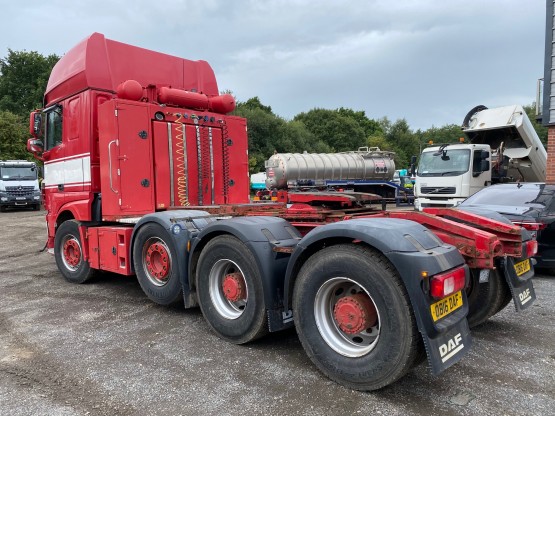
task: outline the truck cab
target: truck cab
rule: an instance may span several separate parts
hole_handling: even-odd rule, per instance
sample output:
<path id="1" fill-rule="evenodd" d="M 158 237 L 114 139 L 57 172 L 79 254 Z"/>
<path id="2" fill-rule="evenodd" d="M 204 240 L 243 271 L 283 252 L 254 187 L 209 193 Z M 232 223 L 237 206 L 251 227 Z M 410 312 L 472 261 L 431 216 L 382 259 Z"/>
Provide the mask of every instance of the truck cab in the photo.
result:
<path id="1" fill-rule="evenodd" d="M 418 209 L 429 207 L 453 207 L 469 196 L 488 185 L 510 182 L 545 182 L 547 159 L 546 151 L 522 106 L 512 105 L 489 109 L 481 105 L 471 109 L 465 117 L 461 128 L 467 142 L 457 144 L 433 146 L 422 151 L 417 173 L 415 193 L 417 197 L 414 206 Z"/>
<path id="2" fill-rule="evenodd" d="M 483 144 L 462 144 L 434 146 L 424 149 L 421 155 L 416 174 L 415 195 L 416 195 L 415 208 L 420 209 L 433 206 L 440 207 L 455 207 L 471 195 L 492 182 L 492 174 L 490 161 L 491 153 L 489 145 Z"/>
<path id="3" fill-rule="evenodd" d="M 22 160 L 8 160 L 4 161 L 0 161 L 0 210 L 4 211 L 9 207 L 17 208 L 22 207 L 31 207 L 36 210 L 40 209 L 41 199 L 41 191 L 39 185 L 39 170 L 34 162 Z"/>

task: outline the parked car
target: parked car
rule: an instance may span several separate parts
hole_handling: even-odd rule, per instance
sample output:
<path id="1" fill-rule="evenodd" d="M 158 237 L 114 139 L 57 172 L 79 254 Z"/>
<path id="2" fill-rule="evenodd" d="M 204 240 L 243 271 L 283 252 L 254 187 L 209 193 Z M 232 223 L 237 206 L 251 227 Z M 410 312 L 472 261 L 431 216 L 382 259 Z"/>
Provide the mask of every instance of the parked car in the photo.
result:
<path id="1" fill-rule="evenodd" d="M 494 211 L 503 215 L 513 222 L 527 229 L 535 235 L 538 242 L 538 252 L 535 257 L 537 262 L 536 268 L 546 268 L 555 274 L 555 185 L 540 183 L 508 183 L 497 185 L 489 186 L 479 191 L 461 203 L 458 208 L 465 209 L 485 209 Z"/>

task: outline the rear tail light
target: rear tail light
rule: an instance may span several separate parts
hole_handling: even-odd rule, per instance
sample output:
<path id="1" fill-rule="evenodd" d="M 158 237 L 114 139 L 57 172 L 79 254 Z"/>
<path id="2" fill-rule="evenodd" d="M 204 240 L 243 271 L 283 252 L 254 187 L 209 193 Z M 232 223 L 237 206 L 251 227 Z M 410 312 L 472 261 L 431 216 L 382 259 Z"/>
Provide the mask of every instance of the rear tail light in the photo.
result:
<path id="1" fill-rule="evenodd" d="M 535 240 L 530 240 L 526 242 L 526 257 L 529 258 L 537 254 L 538 248 L 538 242 Z"/>
<path id="2" fill-rule="evenodd" d="M 544 229 L 546 226 L 546 224 L 539 222 L 514 221 L 512 221 L 513 224 L 518 225 L 530 231 L 538 231 Z"/>
<path id="3" fill-rule="evenodd" d="M 464 266 L 441 274 L 434 275 L 430 279 L 430 293 L 432 297 L 439 299 L 452 294 L 464 288 L 466 283 L 466 275 Z"/>

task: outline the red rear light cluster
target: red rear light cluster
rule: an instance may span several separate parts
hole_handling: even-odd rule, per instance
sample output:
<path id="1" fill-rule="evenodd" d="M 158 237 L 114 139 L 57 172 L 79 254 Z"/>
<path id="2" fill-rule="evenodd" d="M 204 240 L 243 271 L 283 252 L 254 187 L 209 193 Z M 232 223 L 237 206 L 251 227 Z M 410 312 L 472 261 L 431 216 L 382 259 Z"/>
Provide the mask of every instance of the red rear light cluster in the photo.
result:
<path id="1" fill-rule="evenodd" d="M 537 254 L 538 248 L 538 242 L 535 240 L 530 240 L 526 242 L 526 257 L 529 258 Z"/>
<path id="2" fill-rule="evenodd" d="M 516 221 L 512 221 L 513 224 L 518 225 L 530 231 L 538 231 L 543 229 L 547 226 L 546 225 L 545 223 L 537 222 Z"/>
<path id="3" fill-rule="evenodd" d="M 443 298 L 463 289 L 466 283 L 466 275 L 464 267 L 459 267 L 459 268 L 440 274 L 438 274 L 430 278 L 430 292 L 431 296 L 438 299 Z"/>

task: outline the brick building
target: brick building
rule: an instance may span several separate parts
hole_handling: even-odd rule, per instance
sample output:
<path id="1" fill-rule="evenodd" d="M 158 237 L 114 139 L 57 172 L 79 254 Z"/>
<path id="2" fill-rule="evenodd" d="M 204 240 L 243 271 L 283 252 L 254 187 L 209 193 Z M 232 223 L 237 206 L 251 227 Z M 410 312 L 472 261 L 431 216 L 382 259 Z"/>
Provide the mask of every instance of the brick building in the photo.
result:
<path id="1" fill-rule="evenodd" d="M 547 163 L 546 182 L 555 184 L 555 9 L 555 0 L 546 0 L 546 21 L 545 44 L 544 78 L 543 93 L 543 100 L 541 108 L 542 119 L 542 123 L 548 127 Z"/>

